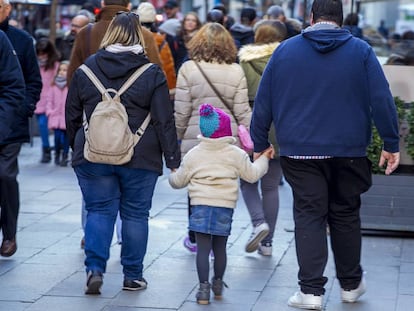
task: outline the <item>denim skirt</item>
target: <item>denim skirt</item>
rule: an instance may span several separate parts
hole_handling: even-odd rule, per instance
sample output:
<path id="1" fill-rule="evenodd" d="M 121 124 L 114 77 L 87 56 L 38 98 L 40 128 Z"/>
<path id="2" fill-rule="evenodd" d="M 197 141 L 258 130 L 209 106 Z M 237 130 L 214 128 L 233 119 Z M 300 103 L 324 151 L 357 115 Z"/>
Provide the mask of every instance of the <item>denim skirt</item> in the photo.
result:
<path id="1" fill-rule="evenodd" d="M 196 232 L 215 235 L 222 236 L 229 236 L 231 231 L 231 226 L 234 209 L 230 208 L 219 207 L 204 205 L 195 205 L 191 207 L 191 213 L 189 221 L 189 230 Z"/>

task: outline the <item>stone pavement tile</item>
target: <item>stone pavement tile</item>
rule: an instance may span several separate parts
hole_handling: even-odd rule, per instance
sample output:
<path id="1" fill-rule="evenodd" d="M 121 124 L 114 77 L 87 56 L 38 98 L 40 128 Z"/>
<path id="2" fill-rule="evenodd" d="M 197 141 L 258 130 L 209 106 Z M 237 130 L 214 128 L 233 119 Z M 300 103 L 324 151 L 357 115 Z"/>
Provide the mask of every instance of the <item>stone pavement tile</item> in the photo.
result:
<path id="1" fill-rule="evenodd" d="M 243 289 L 234 289 L 229 284 L 229 288 L 225 288 L 223 292 L 223 298 L 218 300 L 214 298 L 214 295 L 211 291 L 210 304 L 212 306 L 220 306 L 222 310 L 227 310 L 229 307 L 231 311 L 233 306 L 238 306 L 239 308 L 243 308 L 249 305 L 249 309 L 252 308 L 253 304 L 258 300 L 260 293 L 259 291 L 250 290 L 250 289 L 246 287 Z M 196 294 L 198 290 L 198 283 L 192 292 L 189 296 L 187 300 L 188 301 L 193 303 L 193 305 L 197 305 L 196 298 Z"/>
<path id="2" fill-rule="evenodd" d="M 147 310 L 146 308 L 132 307 L 128 307 L 112 305 L 107 305 L 100 311 L 140 311 Z M 166 311 L 166 309 L 151 308 L 151 310 L 149 311 Z M 171 310 L 173 309 L 168 309 Z"/>
<path id="3" fill-rule="evenodd" d="M 299 289 L 298 288 L 297 282 L 298 282 L 297 278 L 298 268 L 296 264 L 282 264 L 278 266 L 276 270 L 271 277 L 267 285 L 267 286 L 274 287 L 287 287 Z"/>
<path id="4" fill-rule="evenodd" d="M 44 294 L 52 288 L 62 280 L 70 276 L 73 271 L 72 267 L 67 268 L 66 266 L 62 265 L 53 269 L 51 269 L 50 265 L 30 264 L 22 263 L 19 267 L 12 270 L 5 274 L 0 276 L 0 284 L 2 284 L 0 292 L 0 301 L 6 300 L 9 301 L 14 301 L 33 302 L 39 299 Z"/>
<path id="5" fill-rule="evenodd" d="M 193 301 L 187 301 L 177 310 L 184 311 L 206 311 L 204 310 L 213 311 L 250 311 L 252 307 L 252 306 L 248 304 L 244 304 L 232 303 L 231 304 L 225 303 L 223 301 L 211 299 L 209 304 L 208 306 L 202 305 L 198 305 L 195 300 Z"/>
<path id="6" fill-rule="evenodd" d="M 343 303 L 337 298 L 329 297 L 329 300 L 325 302 L 325 310 L 328 311 L 395 311 L 395 300 L 391 299 L 384 299 L 377 297 L 375 299 L 369 298 L 362 296 L 358 302 L 354 303 Z"/>
<path id="7" fill-rule="evenodd" d="M 8 257 L 10 258 L 2 258 L 0 261 L 0 276 L 4 274 L 18 266 L 21 263 L 20 258 L 12 257 Z M 17 256 L 16 254 L 15 256 Z"/>
<path id="8" fill-rule="evenodd" d="M 397 306 L 395 310 L 396 311 L 408 311 L 413 310 L 414 302 L 414 296 L 412 295 L 398 295 Z"/>
<path id="9" fill-rule="evenodd" d="M 119 293 L 115 299 L 113 299 L 112 304 L 119 306 L 124 306 L 144 308 L 146 310 L 152 310 L 152 308 L 160 308 L 177 310 L 181 306 L 193 289 L 195 285 L 194 279 L 190 282 L 185 282 L 177 283 L 170 280 L 168 274 L 162 279 L 160 279 L 150 273 L 146 273 L 145 276 L 148 280 L 149 284 L 147 290 L 137 291 L 123 291 Z"/>
<path id="10" fill-rule="evenodd" d="M 61 296 L 43 296 L 29 307 L 25 311 L 65 311 L 101 311 L 108 304 L 110 304 L 110 300 L 103 298 L 99 296 L 85 296 L 81 297 Z"/>
<path id="11" fill-rule="evenodd" d="M 379 299 L 384 300 L 391 300 L 396 301 L 399 290 L 398 284 L 399 276 L 399 267 L 393 266 L 364 266 L 366 274 L 365 275 L 367 290 L 363 297 L 367 301 L 375 301 Z M 339 282 L 335 281 L 330 296 L 339 301 L 340 293 L 340 289 Z"/>
<path id="12" fill-rule="evenodd" d="M 395 266 L 400 264 L 401 260 L 400 258 L 402 250 L 403 245 L 401 239 L 374 236 L 375 237 L 364 236 L 362 242 L 362 266 L 369 265 Z"/>
<path id="13" fill-rule="evenodd" d="M 403 239 L 403 245 L 401 257 L 401 261 L 406 262 L 414 262 L 414 239 L 410 239 L 406 238 L 407 239 Z"/>
<path id="14" fill-rule="evenodd" d="M 400 269 L 400 273 L 414 273 L 414 262 L 402 262 L 401 265 Z"/>
<path id="15" fill-rule="evenodd" d="M 0 304 L 0 310 L 9 311 L 22 311 L 27 310 L 27 308 L 31 306 L 31 304 L 26 302 L 16 301 L 1 301 Z"/>
<path id="16" fill-rule="evenodd" d="M 292 294 L 298 290 L 295 286 L 291 287 L 287 286 L 267 286 L 262 292 L 259 298 L 252 309 L 252 311 L 275 311 L 273 310 L 282 311 L 291 311 L 295 310 L 287 305 L 287 301 Z"/>
<path id="17" fill-rule="evenodd" d="M 243 290 L 262 291 L 265 287 L 272 274 L 272 270 L 262 270 L 254 268 L 243 268 L 231 266 L 227 266 L 226 272 L 225 273 L 224 280 L 232 290 Z"/>
<path id="18" fill-rule="evenodd" d="M 47 292 L 47 296 L 68 297 L 92 297 L 112 299 L 116 297 L 122 289 L 123 281 L 123 275 L 119 273 L 104 273 L 103 284 L 101 290 L 101 295 L 93 296 L 95 295 L 85 295 L 84 293 L 86 282 L 86 271 L 77 271 L 63 279 L 54 286 Z"/>
<path id="19" fill-rule="evenodd" d="M 401 273 L 399 279 L 398 285 L 399 287 L 398 294 L 401 295 L 410 295 L 414 296 L 414 273 Z M 414 310 L 414 305 L 413 308 Z"/>

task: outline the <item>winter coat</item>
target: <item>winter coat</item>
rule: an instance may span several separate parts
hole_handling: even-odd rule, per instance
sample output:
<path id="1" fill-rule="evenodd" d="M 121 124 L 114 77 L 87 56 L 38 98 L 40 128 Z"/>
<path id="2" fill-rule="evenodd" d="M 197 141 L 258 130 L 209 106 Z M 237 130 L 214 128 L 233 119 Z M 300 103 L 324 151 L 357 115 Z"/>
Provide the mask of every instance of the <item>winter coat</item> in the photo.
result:
<path id="1" fill-rule="evenodd" d="M 254 43 L 254 32 L 252 27 L 251 26 L 247 26 L 239 23 L 235 23 L 230 29 L 230 33 L 232 36 L 235 42 L 237 49 L 239 49 L 244 45 Z"/>
<path id="2" fill-rule="evenodd" d="M 68 91 L 68 87 L 66 86 L 62 89 L 55 85 L 52 85 L 49 100 L 47 104 L 46 110 L 46 114 L 48 118 L 48 129 L 57 129 L 66 130 L 65 117 L 65 107 L 66 99 Z"/>
<path id="3" fill-rule="evenodd" d="M 87 25 L 79 31 L 75 38 L 75 42 L 73 47 L 67 74 L 68 84 L 70 84 L 74 71 L 85 61 L 87 57 L 97 52 L 100 46 L 102 40 L 110 23 L 118 11 L 127 11 L 127 8 L 119 5 L 107 5 L 102 8 L 96 18 L 97 22 L 91 27 Z M 162 64 L 159 56 L 158 49 L 156 45 L 151 32 L 144 27 L 142 29 L 143 38 L 145 42 L 145 51 L 150 62 L 157 64 L 161 66 Z"/>
<path id="4" fill-rule="evenodd" d="M 171 50 L 168 43 L 166 39 L 166 35 L 158 33 L 153 33 L 154 38 L 159 51 L 160 58 L 162 63 L 162 67 L 166 75 L 169 91 L 170 89 L 170 94 L 174 94 L 176 85 L 176 74 L 174 60 Z"/>
<path id="5" fill-rule="evenodd" d="M 209 138 L 205 138 L 200 135 L 201 142 L 187 153 L 184 157 L 180 168 L 175 172 L 170 174 L 169 181 L 173 188 L 182 188 L 188 185 L 189 194 L 191 201 L 191 205 L 205 205 L 232 208 L 235 208 L 238 197 L 239 189 L 239 177 L 251 183 L 257 182 L 268 170 L 268 161 L 267 157 L 263 155 L 252 163 L 247 153 L 233 144 L 237 141 L 233 137 Z"/>
<path id="6" fill-rule="evenodd" d="M 251 44 L 243 46 L 239 51 L 238 55 L 240 64 L 244 71 L 246 77 L 248 89 L 249 99 L 250 104 L 253 110 L 254 101 L 256 94 L 262 75 L 269 60 L 275 49 L 279 46 L 280 42 L 273 42 L 275 43 L 261 44 Z M 269 140 L 273 146 L 275 153 L 275 157 L 278 156 L 278 149 L 279 149 L 276 138 L 275 131 L 273 124 L 272 125 L 269 132 Z"/>
<path id="7" fill-rule="evenodd" d="M 382 69 L 373 50 L 366 42 L 354 37 L 346 30 L 327 24 L 317 24 L 305 30 L 302 34 L 283 41 L 273 54 L 263 74 L 256 97 L 251 129 L 251 133 L 256 153 L 265 150 L 269 145 L 267 138 L 270 125 L 274 121 L 281 156 L 310 155 L 340 157 L 364 157 L 371 140 L 372 119 L 384 141 L 384 150 L 394 153 L 399 151 L 398 123 L 394 100 Z"/>
<path id="8" fill-rule="evenodd" d="M 17 113 L 19 106 L 22 105 L 25 98 L 25 89 L 24 78 L 19 63 L 18 59 L 10 42 L 4 32 L 0 30 L 0 142 L 3 142 L 9 135 L 12 130 L 12 126 L 15 122 L 15 117 Z"/>
<path id="9" fill-rule="evenodd" d="M 20 143 L 29 142 L 30 138 L 29 125 L 29 119 L 33 114 L 40 96 L 42 85 L 42 81 L 35 51 L 33 38 L 28 33 L 24 31 L 9 25 L 8 24 L 9 19 L 7 17 L 0 25 L 0 29 L 5 32 L 17 54 L 19 62 L 24 78 L 26 87 L 25 98 L 24 102 L 20 106 L 17 114 L 12 126 L 12 131 L 7 139 L 1 142 L 1 144 L 6 144 L 20 142 Z"/>
<path id="10" fill-rule="evenodd" d="M 47 70 L 46 71 L 44 66 L 40 66 L 40 72 L 42 80 L 43 85 L 39 100 L 36 106 L 35 114 L 45 114 L 46 110 L 47 104 L 50 100 L 52 85 L 53 82 L 57 73 L 60 64 L 59 62 L 55 62 L 54 68 L 52 68 Z"/>
<path id="11" fill-rule="evenodd" d="M 129 119 L 130 129 L 135 132 L 150 112 L 151 114 L 151 121 L 138 144 L 134 147 L 134 154 L 130 162 L 123 166 L 137 168 L 155 171 L 161 175 L 163 171 L 162 155 L 164 155 L 167 168 L 178 168 L 180 161 L 180 152 L 178 146 L 172 106 L 169 97 L 168 88 L 163 70 L 157 65 L 153 65 L 142 74 L 121 96 L 121 102 L 125 105 Z M 76 69 L 69 90 L 66 103 L 66 125 L 69 142 L 74 152 L 72 165 L 76 166 L 86 161 L 83 156 L 83 152 L 85 140 L 82 122 L 83 111 L 85 111 L 88 121 L 96 105 L 103 99 L 101 94 L 81 69 Z M 95 74 L 105 87 L 118 90 L 138 67 L 148 63 L 147 57 L 143 54 L 137 55 L 132 52 L 112 53 L 101 48 L 97 53 L 88 58 L 85 63 Z"/>
<path id="12" fill-rule="evenodd" d="M 268 61 L 276 48 L 279 44 L 279 42 L 273 42 L 275 43 L 261 44 L 251 44 L 243 46 L 239 51 L 238 55 L 239 59 L 239 63 L 243 69 L 246 77 L 248 90 L 249 101 L 253 102 L 256 95 L 257 90 L 261 77 L 266 66 Z"/>
<path id="13" fill-rule="evenodd" d="M 238 140 L 237 125 L 242 124 L 249 128 L 251 117 L 251 109 L 249 105 L 246 80 L 243 70 L 237 63 L 225 64 L 201 62 L 199 64 L 205 73 L 232 109 L 231 112 L 222 102 L 208 84 L 194 62 L 191 59 L 183 64 L 178 74 L 175 101 L 175 117 L 178 139 L 181 140 L 181 152 L 184 154 L 198 143 L 197 137 L 200 133 L 199 126 L 199 106 L 204 103 L 208 103 L 227 112 L 231 119 L 233 136 Z M 235 121 L 233 114 L 237 117 Z"/>

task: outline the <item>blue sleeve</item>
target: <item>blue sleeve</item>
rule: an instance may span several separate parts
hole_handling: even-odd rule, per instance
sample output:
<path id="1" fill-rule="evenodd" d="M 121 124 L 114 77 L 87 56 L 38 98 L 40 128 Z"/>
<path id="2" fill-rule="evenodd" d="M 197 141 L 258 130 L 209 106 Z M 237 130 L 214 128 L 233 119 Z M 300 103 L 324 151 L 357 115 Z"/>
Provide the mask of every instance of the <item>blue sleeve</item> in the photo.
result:
<path id="1" fill-rule="evenodd" d="M 269 129 L 273 120 L 272 111 L 272 90 L 274 86 L 273 84 L 272 73 L 273 60 L 274 56 L 272 56 L 263 73 L 255 98 L 250 129 L 252 139 L 254 143 L 254 152 L 260 152 L 268 148 L 270 145 L 268 138 Z"/>
<path id="2" fill-rule="evenodd" d="M 398 118 L 395 103 L 385 76 L 381 67 L 372 49 L 370 49 L 366 62 L 366 66 L 368 75 L 368 82 L 370 93 L 370 102 L 373 121 L 380 135 L 384 142 L 383 150 L 394 153 L 399 151 L 399 139 Z"/>
<path id="3" fill-rule="evenodd" d="M 19 106 L 23 101 L 25 97 L 25 85 L 23 76 L 17 56 L 11 44 L 5 34 L 0 30 L 0 142 L 4 140 L 10 133 L 12 124 L 13 124 L 15 115 Z"/>

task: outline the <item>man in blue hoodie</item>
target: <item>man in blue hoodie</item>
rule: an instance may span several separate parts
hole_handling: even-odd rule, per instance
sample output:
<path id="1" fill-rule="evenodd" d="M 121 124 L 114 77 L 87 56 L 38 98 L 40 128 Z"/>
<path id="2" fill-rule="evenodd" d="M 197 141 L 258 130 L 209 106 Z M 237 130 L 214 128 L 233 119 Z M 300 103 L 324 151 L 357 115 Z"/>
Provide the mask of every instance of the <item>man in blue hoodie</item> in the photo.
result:
<path id="1" fill-rule="evenodd" d="M 336 272 L 341 288 L 341 298 L 343 302 L 355 302 L 366 290 L 361 266 L 360 195 L 371 187 L 371 164 L 365 154 L 371 138 L 372 119 L 384 141 L 379 166 L 386 164 L 386 175 L 391 174 L 399 164 L 399 140 L 396 108 L 385 77 L 372 48 L 365 42 L 352 36 L 347 30 L 342 29 L 343 13 L 341 0 L 314 0 L 311 13 L 311 26 L 298 35 L 281 43 L 272 56 L 263 74 L 256 97 L 251 126 L 251 133 L 255 146 L 255 156 L 269 147 L 268 132 L 272 121 L 275 126 L 283 172 L 293 191 L 294 203 L 295 238 L 299 271 L 298 275 L 300 290 L 289 299 L 288 304 L 292 307 L 321 310 L 327 279 L 323 274 L 327 261 L 328 254 L 326 228 L 329 224 L 331 245 L 335 259 Z"/>

